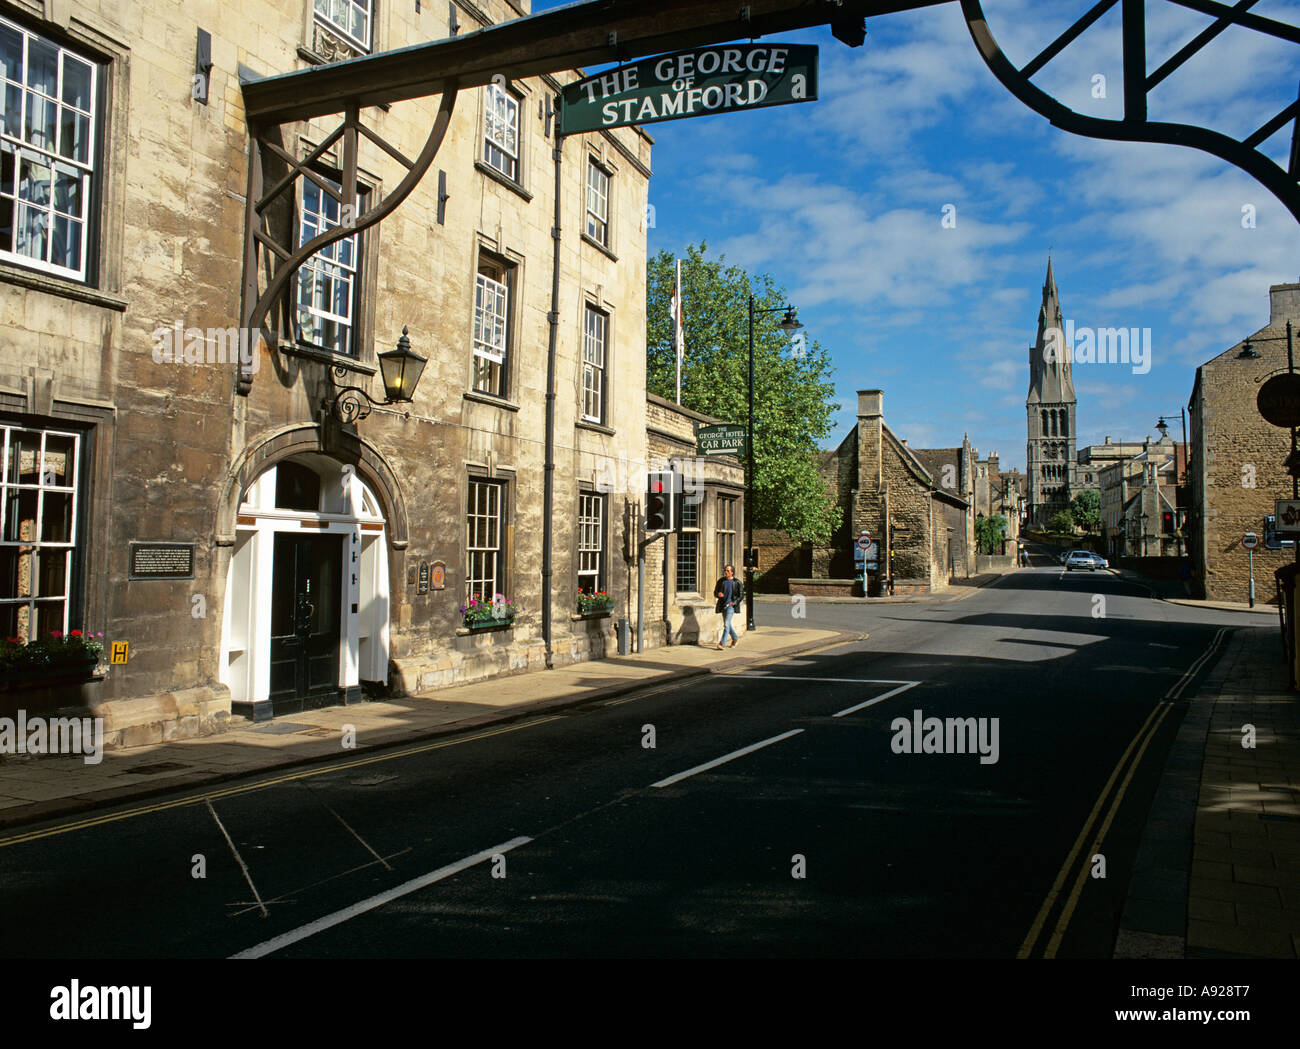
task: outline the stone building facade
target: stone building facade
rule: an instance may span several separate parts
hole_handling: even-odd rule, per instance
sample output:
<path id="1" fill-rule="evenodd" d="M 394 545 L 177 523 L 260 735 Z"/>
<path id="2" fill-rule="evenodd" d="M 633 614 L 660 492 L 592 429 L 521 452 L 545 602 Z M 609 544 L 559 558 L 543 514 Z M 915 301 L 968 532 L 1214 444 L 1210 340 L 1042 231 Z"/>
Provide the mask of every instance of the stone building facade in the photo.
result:
<path id="1" fill-rule="evenodd" d="M 682 407 L 657 395 L 647 394 L 645 407 L 647 470 L 676 469 L 683 477 L 683 518 L 681 531 L 661 538 L 646 537 L 645 645 L 715 643 L 721 630 L 721 616 L 715 613 L 714 585 L 728 562 L 735 566 L 736 577 L 744 580 L 743 551 L 745 537 L 744 466 L 739 457 L 723 455 L 696 456 L 696 430 L 701 426 L 719 424 L 721 420 Z M 742 614 L 734 617 L 735 630 L 743 635 L 747 618 Z"/>
<path id="2" fill-rule="evenodd" d="M 868 594 L 877 596 L 892 589 L 895 594 L 927 592 L 945 587 L 956 574 L 970 575 L 973 564 L 972 504 L 959 493 L 972 482 L 969 457 L 964 481 L 958 454 L 953 460 L 957 490 L 944 489 L 942 463 L 937 477 L 883 420 L 883 391 L 858 391 L 858 423 L 833 454 L 824 457 L 822 467 L 827 486 L 838 493 L 847 512 L 835 546 L 848 550 L 853 538 L 864 532 L 880 542 L 879 570 L 868 573 Z M 893 537 L 891 562 L 887 540 L 891 528 Z"/>
<path id="3" fill-rule="evenodd" d="M 1178 557 L 1183 555 L 1184 501 L 1181 479 L 1186 469 L 1186 447 L 1174 442 L 1167 434 L 1157 441 L 1147 440 L 1136 454 L 1114 461 L 1100 470 L 1102 537 L 1105 551 L 1112 557 Z"/>
<path id="4" fill-rule="evenodd" d="M 289 229 L 298 245 L 379 205 L 406 171 L 389 152 L 362 142 L 357 202 L 341 201 L 342 141 L 328 144 L 337 118 L 288 124 L 259 184 L 250 186 L 251 137 L 239 81 L 451 36 L 450 9 L 464 31 L 528 13 L 512 0 L 450 6 L 302 0 L 186 5 L 160 0 L 0 0 L 0 71 L 19 107 L 2 134 L 0 206 L 16 217 L 0 235 L 0 418 L 6 463 L 0 630 L 24 642 L 76 628 L 101 633 L 113 651 L 89 679 L 4 694 L 8 705 L 88 707 L 103 717 L 109 742 L 136 743 L 215 730 L 232 710 L 257 718 L 377 692 L 413 693 L 451 683 L 602 655 L 614 645 L 611 618 L 576 618 L 579 588 L 612 592 L 615 617 L 628 613 L 627 573 L 617 572 L 645 453 L 645 221 L 651 138 L 635 128 L 563 139 L 555 351 L 553 470 L 546 470 L 546 412 L 555 219 L 555 129 L 547 103 L 576 72 L 462 90 L 432 170 L 392 215 L 316 254 L 290 281 L 271 346 L 242 331 L 247 209 L 293 161 L 311 168 L 264 215 L 266 230 Z M 412 400 L 347 423 L 330 404 L 347 385 L 384 399 L 376 361 L 404 332 L 428 362 Z M 409 158 L 427 141 L 439 98 L 361 110 L 360 121 Z M 503 594 L 523 606 L 510 625 L 479 634 L 463 627 L 461 607 L 473 595 Z M 544 622 L 543 551 L 551 535 L 550 624 Z M 196 73 L 196 54 L 208 49 L 212 68 Z"/>
<path id="5" fill-rule="evenodd" d="M 1292 549 L 1270 548 L 1264 543 L 1265 517 L 1273 514 L 1276 499 L 1291 499 L 1292 479 L 1283 465 L 1290 453 L 1290 433 L 1267 422 L 1258 412 L 1256 398 L 1264 379 L 1287 369 L 1286 323 L 1300 327 L 1300 284 L 1276 284 L 1269 289 L 1270 314 L 1266 325 L 1198 368 L 1189 402 L 1190 486 L 1187 531 L 1196 588 L 1206 599 L 1236 602 L 1249 600 L 1249 557 L 1240 544 L 1245 532 L 1254 532 L 1261 538 L 1253 558 L 1258 602 L 1276 603 L 1273 571 L 1295 559 Z"/>

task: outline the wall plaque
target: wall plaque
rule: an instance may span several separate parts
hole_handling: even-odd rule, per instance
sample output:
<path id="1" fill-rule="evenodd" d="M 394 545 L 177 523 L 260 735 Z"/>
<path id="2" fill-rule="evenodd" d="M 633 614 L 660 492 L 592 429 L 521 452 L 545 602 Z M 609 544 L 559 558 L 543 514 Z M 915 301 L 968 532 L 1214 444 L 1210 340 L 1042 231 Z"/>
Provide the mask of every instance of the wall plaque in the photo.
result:
<path id="1" fill-rule="evenodd" d="M 422 561 L 419 566 L 418 585 L 418 594 L 423 595 L 427 594 L 429 590 L 430 578 L 430 563 Z"/>
<path id="2" fill-rule="evenodd" d="M 128 578 L 133 580 L 144 579 L 178 580 L 194 578 L 194 561 L 195 543 L 129 542 L 129 555 Z"/>
<path id="3" fill-rule="evenodd" d="M 432 562 L 431 571 L 430 585 L 433 590 L 445 590 L 445 583 L 446 567 L 445 562 L 439 561 Z"/>

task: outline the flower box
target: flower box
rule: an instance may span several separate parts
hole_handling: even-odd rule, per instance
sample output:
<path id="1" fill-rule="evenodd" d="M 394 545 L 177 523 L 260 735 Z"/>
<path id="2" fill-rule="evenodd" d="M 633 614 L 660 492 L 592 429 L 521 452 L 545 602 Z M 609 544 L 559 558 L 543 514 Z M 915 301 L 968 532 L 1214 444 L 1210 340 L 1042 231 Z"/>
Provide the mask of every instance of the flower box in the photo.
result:
<path id="1" fill-rule="evenodd" d="M 594 616 L 607 614 L 612 611 L 615 603 L 613 596 L 603 591 L 588 593 L 580 591 L 577 596 L 577 615 L 582 616 Z"/>
<path id="2" fill-rule="evenodd" d="M 0 689 L 11 690 L 43 686 L 66 681 L 87 680 L 93 675 L 103 651 L 102 634 L 88 635 L 78 629 L 65 635 L 61 632 L 51 632 L 46 638 L 35 638 L 25 643 L 18 638 L 0 639 Z"/>
<path id="3" fill-rule="evenodd" d="M 40 687 L 71 682 L 91 680 L 98 665 L 98 656 L 87 655 L 79 660 L 69 660 L 37 666 L 9 670 L 0 679 L 0 691 L 16 691 L 28 688 Z"/>
<path id="4" fill-rule="evenodd" d="M 506 617 L 480 618 L 472 620 L 466 619 L 464 623 L 465 628 L 472 632 L 484 632 L 495 629 L 501 629 L 511 626 L 515 617 L 511 615 Z"/>

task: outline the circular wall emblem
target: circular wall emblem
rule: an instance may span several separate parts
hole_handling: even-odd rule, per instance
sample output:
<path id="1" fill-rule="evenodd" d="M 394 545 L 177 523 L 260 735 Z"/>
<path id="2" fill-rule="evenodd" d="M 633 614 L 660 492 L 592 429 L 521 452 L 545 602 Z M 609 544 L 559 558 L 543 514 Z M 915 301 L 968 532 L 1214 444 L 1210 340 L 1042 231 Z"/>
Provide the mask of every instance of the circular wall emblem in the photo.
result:
<path id="1" fill-rule="evenodd" d="M 1265 382 L 1257 394 L 1257 407 L 1259 412 L 1268 422 L 1280 427 L 1288 427 L 1300 426 L 1300 373 L 1284 373 L 1272 377 Z"/>

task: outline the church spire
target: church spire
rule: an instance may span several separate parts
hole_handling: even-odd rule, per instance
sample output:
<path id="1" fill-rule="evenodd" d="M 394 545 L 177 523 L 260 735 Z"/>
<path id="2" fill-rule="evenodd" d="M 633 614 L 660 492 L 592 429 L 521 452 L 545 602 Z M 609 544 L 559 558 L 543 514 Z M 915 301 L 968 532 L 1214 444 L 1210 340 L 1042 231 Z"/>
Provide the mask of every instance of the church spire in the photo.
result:
<path id="1" fill-rule="evenodd" d="M 1070 361 L 1064 359 L 1066 347 L 1063 316 L 1050 254 L 1043 286 L 1035 344 L 1030 351 L 1030 385 L 1028 399 L 1034 402 L 1059 403 L 1075 401 Z"/>

